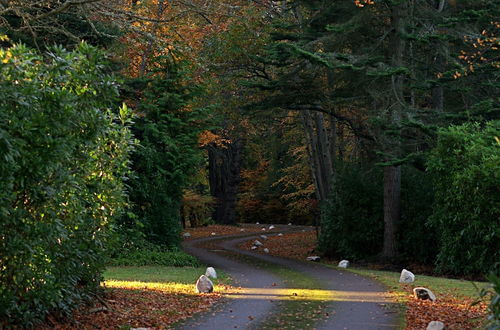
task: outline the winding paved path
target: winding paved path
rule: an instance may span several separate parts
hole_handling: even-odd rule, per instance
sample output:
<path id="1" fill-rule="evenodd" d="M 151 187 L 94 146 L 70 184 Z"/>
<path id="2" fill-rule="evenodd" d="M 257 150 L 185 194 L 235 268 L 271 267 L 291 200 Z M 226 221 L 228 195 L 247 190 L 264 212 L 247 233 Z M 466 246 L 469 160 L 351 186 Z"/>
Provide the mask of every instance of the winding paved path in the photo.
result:
<path id="1" fill-rule="evenodd" d="M 260 234 L 248 235 L 239 235 L 222 237 L 212 237 L 188 241 L 183 244 L 185 250 L 194 255 L 207 264 L 222 269 L 230 275 L 234 281 L 234 285 L 241 286 L 243 293 L 256 298 L 236 299 L 226 299 L 209 312 L 198 315 L 182 325 L 180 329 L 213 329 L 256 328 L 272 313 L 279 312 L 276 300 L 270 299 L 262 299 L 259 295 L 273 295 L 273 290 L 278 291 L 275 287 L 284 287 L 283 283 L 276 275 L 225 255 L 229 252 L 252 257 L 302 273 L 322 283 L 322 289 L 328 290 L 331 295 L 331 301 L 326 310 L 331 316 L 317 323 L 314 329 L 352 329 L 356 330 L 373 329 L 395 329 L 397 313 L 390 307 L 391 303 L 384 295 L 384 290 L 382 286 L 370 279 L 348 272 L 336 270 L 317 263 L 299 261 L 255 253 L 236 248 L 238 244 L 245 241 L 258 238 Z M 218 250 L 211 250 L 200 247 L 199 245 L 217 239 Z M 283 226 L 281 232 L 293 231 L 293 227 Z"/>

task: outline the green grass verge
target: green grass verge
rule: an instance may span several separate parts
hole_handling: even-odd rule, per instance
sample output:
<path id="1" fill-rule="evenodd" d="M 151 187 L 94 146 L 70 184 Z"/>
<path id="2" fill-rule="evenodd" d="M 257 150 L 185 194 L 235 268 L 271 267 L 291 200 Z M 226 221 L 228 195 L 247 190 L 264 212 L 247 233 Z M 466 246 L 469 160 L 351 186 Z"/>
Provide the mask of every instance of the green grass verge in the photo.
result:
<path id="1" fill-rule="evenodd" d="M 478 298 L 479 294 L 478 289 L 487 285 L 485 282 L 476 282 L 438 277 L 420 275 L 416 274 L 415 281 L 411 285 L 415 287 L 420 286 L 428 288 L 438 296 L 441 294 L 451 294 L 458 298 L 463 297 Z M 367 269 L 349 268 L 348 271 L 373 278 L 384 284 L 388 289 L 396 291 L 403 292 L 403 288 L 404 284 L 399 283 L 400 273 L 387 271 L 380 271 Z"/>
<path id="2" fill-rule="evenodd" d="M 478 289 L 487 285 L 485 282 L 475 282 L 438 277 L 415 274 L 415 281 L 411 285 L 415 287 L 421 286 L 430 289 L 439 298 L 439 294 L 450 294 L 458 298 L 462 297 L 471 298 L 479 298 Z M 400 273 L 396 272 L 356 268 L 339 268 L 335 266 L 327 265 L 342 271 L 348 271 L 360 275 L 374 279 L 384 285 L 387 289 L 393 293 L 393 297 L 399 306 L 399 314 L 397 318 L 398 328 L 406 329 L 406 320 L 405 316 L 406 308 L 405 304 L 409 297 L 408 292 L 404 290 L 404 286 L 409 284 L 399 283 Z"/>
<path id="3" fill-rule="evenodd" d="M 108 267 L 104 273 L 104 280 L 130 281 L 153 282 L 170 282 L 194 285 L 199 276 L 205 273 L 206 267 L 182 267 L 160 266 L 128 266 L 118 267 L 114 266 L 112 267 Z M 228 284 L 231 280 L 224 272 L 217 270 L 218 278 L 213 280 L 214 284 Z"/>

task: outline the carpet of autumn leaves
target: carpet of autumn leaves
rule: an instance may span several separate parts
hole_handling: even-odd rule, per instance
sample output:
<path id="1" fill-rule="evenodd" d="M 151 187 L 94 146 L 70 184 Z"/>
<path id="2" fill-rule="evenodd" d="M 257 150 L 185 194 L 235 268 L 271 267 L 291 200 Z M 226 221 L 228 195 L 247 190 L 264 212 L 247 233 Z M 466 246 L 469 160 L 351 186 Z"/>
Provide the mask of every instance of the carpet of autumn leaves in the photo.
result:
<path id="1" fill-rule="evenodd" d="M 154 288 L 149 287 L 145 282 L 144 287 L 139 289 L 137 285 L 128 286 L 121 284 L 106 288 L 106 294 L 103 301 L 98 302 L 93 306 L 87 306 L 77 309 L 73 315 L 74 322 L 68 324 L 66 320 L 55 321 L 51 317 L 41 329 L 116 329 L 124 326 L 163 329 L 168 328 L 173 324 L 186 318 L 198 312 L 207 310 L 211 305 L 221 298 L 221 294 L 217 292 L 206 294 L 195 294 L 192 286 L 181 288 L 160 287 Z M 225 288 L 216 291 L 228 291 L 232 288 L 223 285 Z M 136 284 L 140 282 L 132 282 Z"/>
<path id="2" fill-rule="evenodd" d="M 219 225 L 210 225 L 205 227 L 189 228 L 184 230 L 182 234 L 187 233 L 192 235 L 184 240 L 189 240 L 203 238 L 207 237 L 220 236 L 233 235 L 258 232 L 262 230 L 260 226 L 252 225 L 246 225 L 239 227 L 235 226 Z"/>
<path id="3" fill-rule="evenodd" d="M 479 304 L 471 307 L 474 300 L 470 298 L 461 297 L 459 298 L 450 294 L 439 294 L 436 301 L 432 302 L 428 300 L 420 300 L 413 297 L 409 298 L 406 303 L 407 307 L 406 317 L 407 329 L 426 329 L 428 323 L 432 321 L 441 321 L 446 325 L 446 329 L 464 330 L 477 328 L 481 322 L 485 319 L 486 308 L 486 304 Z M 410 288 L 408 294 L 411 295 L 411 290 Z"/>
<path id="4" fill-rule="evenodd" d="M 296 259 L 301 260 L 305 260 L 307 257 L 312 255 L 316 246 L 316 232 L 313 230 L 306 230 L 308 231 L 303 231 L 291 233 L 287 233 L 282 236 L 268 236 L 267 239 L 258 239 L 265 245 L 253 251 L 264 254 L 263 248 L 268 248 L 271 255 Z M 249 240 L 249 241 L 242 243 L 239 247 L 246 250 L 250 250 L 254 240 Z"/>

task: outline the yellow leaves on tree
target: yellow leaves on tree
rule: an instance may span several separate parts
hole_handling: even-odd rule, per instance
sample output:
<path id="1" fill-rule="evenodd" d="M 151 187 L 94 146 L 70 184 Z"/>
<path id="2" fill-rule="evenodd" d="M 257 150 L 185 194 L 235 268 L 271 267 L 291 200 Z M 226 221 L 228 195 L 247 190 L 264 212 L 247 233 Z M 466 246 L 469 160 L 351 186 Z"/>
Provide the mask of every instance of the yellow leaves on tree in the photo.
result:
<path id="1" fill-rule="evenodd" d="M 490 23 L 491 31 L 484 30 L 477 36 L 464 36 L 463 38 L 464 42 L 472 47 L 472 51 L 460 51 L 458 58 L 460 60 L 464 63 L 464 69 L 453 72 L 452 77 L 455 79 L 465 76 L 474 72 L 478 68 L 483 66 L 490 65 L 496 69 L 500 68 L 500 61 L 498 60 L 498 56 L 486 54 L 494 54 L 499 48 L 500 42 L 498 38 L 495 34 L 500 26 L 500 22 L 492 21 Z M 441 74 L 437 75 L 438 79 L 444 76 Z"/>
<path id="2" fill-rule="evenodd" d="M 365 6 L 366 5 L 373 5 L 376 3 L 372 0 L 354 0 L 354 4 L 359 8 L 361 8 Z"/>
<path id="3" fill-rule="evenodd" d="M 199 143 L 200 147 L 205 147 L 212 144 L 220 148 L 224 148 L 227 144 L 231 143 L 231 140 L 213 132 L 209 130 L 205 130 L 200 134 L 199 139 Z"/>

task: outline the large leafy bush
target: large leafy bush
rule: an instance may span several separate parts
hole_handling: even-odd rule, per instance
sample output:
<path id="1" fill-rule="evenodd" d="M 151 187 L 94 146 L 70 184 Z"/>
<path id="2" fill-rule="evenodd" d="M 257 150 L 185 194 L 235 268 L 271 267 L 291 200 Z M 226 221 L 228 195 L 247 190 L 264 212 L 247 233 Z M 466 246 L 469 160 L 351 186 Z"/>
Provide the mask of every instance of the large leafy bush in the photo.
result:
<path id="1" fill-rule="evenodd" d="M 123 179 L 127 174 L 130 133 L 127 127 L 126 108 L 121 109 L 119 117 L 113 112 L 118 88 L 112 77 L 106 73 L 106 61 L 104 55 L 95 48 L 82 43 L 72 53 L 57 47 L 43 56 L 21 45 L 0 50 L 0 304 L 0 327 L 6 323 L 31 326 L 50 312 L 68 313 L 83 300 L 97 292 L 104 263 L 103 254 L 112 218 L 121 212 L 125 198 Z"/>
<path id="2" fill-rule="evenodd" d="M 428 162 L 428 168 L 435 180 L 436 197 L 430 222 L 440 239 L 439 253 L 437 259 L 437 269 L 442 272 L 461 274 L 467 274 L 488 273 L 498 260 L 499 243 L 499 235 L 498 216 L 500 212 L 500 173 L 499 169 L 500 161 L 500 121 L 491 121 L 485 126 L 469 123 L 440 130 L 437 145 L 433 151 Z"/>

